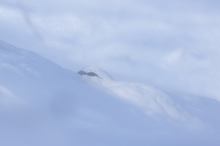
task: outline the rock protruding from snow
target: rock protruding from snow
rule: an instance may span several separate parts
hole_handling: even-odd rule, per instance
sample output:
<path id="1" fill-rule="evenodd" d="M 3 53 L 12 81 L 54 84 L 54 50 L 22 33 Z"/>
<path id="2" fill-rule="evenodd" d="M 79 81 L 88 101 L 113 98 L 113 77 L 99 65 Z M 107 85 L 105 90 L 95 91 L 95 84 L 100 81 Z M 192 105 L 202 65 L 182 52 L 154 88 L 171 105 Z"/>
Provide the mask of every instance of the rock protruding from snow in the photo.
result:
<path id="1" fill-rule="evenodd" d="M 87 72 L 82 70 L 78 72 L 81 75 L 88 81 L 93 85 L 101 87 L 105 91 L 113 95 L 113 97 L 117 97 L 121 100 L 140 108 L 141 109 L 149 116 L 152 115 L 164 115 L 169 118 L 182 121 L 189 120 L 187 119 L 191 118 L 187 113 L 179 108 L 178 104 L 177 104 L 165 93 L 149 85 L 147 85 L 139 83 L 126 82 L 117 80 L 114 80 L 110 78 L 106 78 L 102 76 L 101 77 L 95 72 L 102 72 L 98 70 L 91 70 L 91 69 Z"/>
<path id="2" fill-rule="evenodd" d="M 113 79 L 111 75 L 106 71 L 102 69 L 95 67 L 85 67 L 87 68 L 83 68 L 77 73 L 81 75 L 81 76 L 88 77 L 96 77 L 98 79 L 111 79 L 111 80 Z"/>
<path id="3" fill-rule="evenodd" d="M 81 70 L 78 72 L 79 75 L 84 76 L 86 75 L 87 76 L 100 78 L 100 77 L 97 73 L 93 72 L 88 72 Z"/>

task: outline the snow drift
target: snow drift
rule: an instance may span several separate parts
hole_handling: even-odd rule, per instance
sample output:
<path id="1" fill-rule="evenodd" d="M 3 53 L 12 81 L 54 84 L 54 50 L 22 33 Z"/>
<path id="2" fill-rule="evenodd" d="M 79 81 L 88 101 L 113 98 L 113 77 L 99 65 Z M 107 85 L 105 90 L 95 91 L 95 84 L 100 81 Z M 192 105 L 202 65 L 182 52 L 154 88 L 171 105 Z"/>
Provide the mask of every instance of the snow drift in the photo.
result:
<path id="1" fill-rule="evenodd" d="M 215 146 L 219 141 L 219 127 L 220 118 L 216 117 L 220 110 L 219 103 L 211 99 L 207 99 L 200 97 L 177 95 L 170 93 L 166 93 L 159 89 L 145 84 L 115 80 L 106 73 L 99 70 L 86 70 L 86 72 L 94 72 L 93 77 L 86 74 L 82 76 L 70 70 L 65 69 L 54 63 L 38 55 L 28 51 L 17 48 L 4 42 L 0 42 L 0 141 L 0 145 L 8 146 L 12 146 L 16 145 L 21 146 L 61 146 L 72 146 L 70 145 L 85 146 L 91 145 L 98 146 L 122 146 L 120 145 L 132 146 L 136 145 L 141 146 L 150 145 L 154 146 L 169 145 L 195 145 L 206 146 L 210 145 Z"/>

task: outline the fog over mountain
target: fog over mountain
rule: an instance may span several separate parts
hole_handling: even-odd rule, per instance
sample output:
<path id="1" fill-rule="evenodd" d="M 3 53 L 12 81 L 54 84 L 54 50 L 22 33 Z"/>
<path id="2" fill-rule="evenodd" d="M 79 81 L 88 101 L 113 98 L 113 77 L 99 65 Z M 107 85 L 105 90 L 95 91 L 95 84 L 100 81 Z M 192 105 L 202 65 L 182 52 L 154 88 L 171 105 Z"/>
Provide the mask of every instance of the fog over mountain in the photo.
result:
<path id="1" fill-rule="evenodd" d="M 219 49 L 220 19 L 219 2 L 215 0 L 192 1 L 188 0 L 120 0 L 79 0 L 0 0 L 0 145 L 9 146 L 51 146 L 68 146 L 72 145 L 83 146 L 114 146 L 159 146 L 163 145 L 171 146 L 182 145 L 218 146 L 220 142 L 220 119 L 217 115 L 220 111 L 220 74 L 219 59 L 220 53 Z"/>
<path id="2" fill-rule="evenodd" d="M 90 144 L 95 145 L 136 145 L 134 144 L 143 145 L 150 144 L 158 146 L 162 144 L 173 145 L 179 144 L 180 145 L 196 145 L 194 144 L 204 145 L 211 144 L 216 146 L 218 142 L 219 130 L 218 132 L 220 118 L 216 117 L 220 108 L 218 102 L 211 99 L 207 99 L 202 97 L 183 97 L 166 93 L 150 85 L 138 83 L 126 82 L 113 79 L 104 71 L 98 69 L 90 68 L 84 70 L 95 73 L 98 76 L 81 75 L 69 70 L 65 69 L 54 63 L 34 53 L 20 49 L 1 41 L 0 48 L 0 56 L 1 60 L 0 69 L 1 73 L 0 80 L 1 83 L 0 88 L 1 106 L 0 111 L 1 129 L 1 144 L 6 146 L 17 145 L 82 145 L 82 146 Z"/>

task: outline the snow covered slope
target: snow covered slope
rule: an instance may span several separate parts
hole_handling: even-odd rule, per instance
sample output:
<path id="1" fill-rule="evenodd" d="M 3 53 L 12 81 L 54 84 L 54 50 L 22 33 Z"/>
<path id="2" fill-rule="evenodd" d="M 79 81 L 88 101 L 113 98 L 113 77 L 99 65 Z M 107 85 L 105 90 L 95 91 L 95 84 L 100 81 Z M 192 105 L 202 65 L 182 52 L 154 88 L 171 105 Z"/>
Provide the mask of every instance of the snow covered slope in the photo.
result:
<path id="1" fill-rule="evenodd" d="M 191 146 L 198 145 L 202 146 L 215 145 L 220 142 L 218 137 L 220 136 L 219 129 L 220 118 L 216 117 L 220 110 L 219 103 L 210 99 L 206 99 L 198 97 L 182 97 L 182 95 L 174 95 L 168 94 L 156 88 L 139 83 L 132 83 L 115 80 L 104 72 L 97 70 L 85 70 L 94 72 L 101 77 L 94 76 L 81 76 L 74 72 L 63 68 L 48 60 L 36 54 L 15 47 L 4 42 L 0 42 L 0 141 L 0 145 L 9 146 L 62 146 L 70 146 L 74 145 L 81 146 L 124 146 L 144 146 L 148 145 L 155 146 L 167 145 L 172 146 L 178 145 L 183 146 L 187 145 Z"/>
<path id="2" fill-rule="evenodd" d="M 152 115 L 150 116 L 156 115 L 158 114 L 167 116 L 170 118 L 177 120 L 185 120 L 190 117 L 187 117 L 187 113 L 185 113 L 179 109 L 178 110 L 178 105 L 175 105 L 175 104 L 169 96 L 157 89 L 150 86 L 138 83 L 133 83 L 118 81 L 116 81 L 110 78 L 109 77 L 106 73 L 98 70 L 99 69 L 95 69 L 95 71 L 88 69 L 87 72 L 91 74 L 84 75 L 86 74 L 81 74 L 83 78 L 98 86 L 103 88 L 106 92 L 112 93 L 112 95 L 117 97 L 124 101 L 134 105 L 135 106 L 140 107 L 146 114 L 147 115 Z M 90 76 L 93 72 L 96 76 Z"/>

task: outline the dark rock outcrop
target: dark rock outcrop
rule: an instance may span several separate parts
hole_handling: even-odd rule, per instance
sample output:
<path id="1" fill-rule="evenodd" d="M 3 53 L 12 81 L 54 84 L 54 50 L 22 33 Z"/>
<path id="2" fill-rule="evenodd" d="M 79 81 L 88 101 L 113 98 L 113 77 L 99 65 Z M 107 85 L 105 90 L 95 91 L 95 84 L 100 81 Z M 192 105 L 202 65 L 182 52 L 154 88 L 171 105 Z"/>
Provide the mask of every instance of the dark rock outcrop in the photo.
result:
<path id="1" fill-rule="evenodd" d="M 87 76 L 100 78 L 100 77 L 97 73 L 93 72 L 86 72 L 82 70 L 81 70 L 77 73 L 82 76 L 86 75 Z"/>

